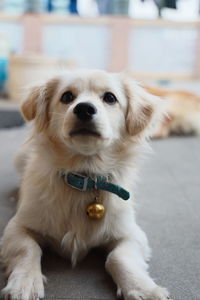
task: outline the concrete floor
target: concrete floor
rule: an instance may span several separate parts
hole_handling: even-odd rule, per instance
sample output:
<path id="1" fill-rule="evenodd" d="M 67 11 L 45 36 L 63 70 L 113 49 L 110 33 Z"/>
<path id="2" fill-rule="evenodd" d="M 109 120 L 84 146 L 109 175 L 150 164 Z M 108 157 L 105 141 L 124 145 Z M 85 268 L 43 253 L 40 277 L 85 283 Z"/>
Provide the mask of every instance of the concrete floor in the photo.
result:
<path id="1" fill-rule="evenodd" d="M 138 222 L 147 233 L 153 251 L 153 255 L 150 265 L 150 272 L 157 282 L 169 289 L 174 300 L 200 300 L 200 138 L 193 137 L 181 138 L 181 137 L 151 142 L 154 152 L 145 163 L 141 171 L 141 179 L 135 196 L 137 203 L 137 215 Z M 116 288 L 111 279 L 104 270 L 105 255 L 100 251 L 95 250 L 76 268 L 72 270 L 69 263 L 64 261 L 49 250 L 44 253 L 43 266 L 44 273 L 49 279 L 46 288 L 46 299 L 51 300 L 61 299 L 82 300 L 114 300 Z M 0 131 L 0 206 L 0 235 L 7 222 L 14 212 L 15 203 L 13 196 L 13 192 L 19 184 L 13 166 L 13 160 L 17 147 L 23 140 L 27 131 L 20 127 L 19 129 L 5 130 Z M 0 271 L 0 289 L 4 287 L 5 282 L 2 274 Z"/>

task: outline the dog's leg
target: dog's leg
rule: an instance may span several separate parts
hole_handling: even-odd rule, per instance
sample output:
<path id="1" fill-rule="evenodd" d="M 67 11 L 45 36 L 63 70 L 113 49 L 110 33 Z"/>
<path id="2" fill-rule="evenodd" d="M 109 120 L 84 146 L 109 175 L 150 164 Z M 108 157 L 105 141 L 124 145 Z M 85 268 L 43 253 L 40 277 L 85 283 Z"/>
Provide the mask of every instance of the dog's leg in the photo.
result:
<path id="1" fill-rule="evenodd" d="M 149 246 L 148 240 L 144 231 L 136 224 L 135 223 L 133 233 L 136 238 L 137 236 L 137 241 L 136 239 L 139 249 L 139 250 L 144 259 L 147 263 L 150 261 L 151 255 L 151 250 Z"/>
<path id="2" fill-rule="evenodd" d="M 148 273 L 148 265 L 145 261 L 144 257 L 141 253 L 140 247 L 136 241 L 129 240 L 125 240 L 118 243 L 114 249 L 109 253 L 106 263 L 106 269 L 111 275 L 118 287 L 118 293 L 119 295 L 121 290 L 125 300 L 165 300 L 169 299 L 169 296 L 167 290 L 163 288 L 158 286 L 151 278 Z"/>
<path id="3" fill-rule="evenodd" d="M 7 285 L 2 292 L 4 295 L 6 300 L 38 300 L 44 297 L 44 287 L 43 282 L 44 278 L 41 272 L 41 256 L 42 252 L 40 247 L 28 231 L 24 228 L 20 226 L 14 218 L 9 222 L 6 228 L 1 242 L 1 257 L 2 261 L 6 268 L 7 273 L 9 276 L 8 280 Z"/>

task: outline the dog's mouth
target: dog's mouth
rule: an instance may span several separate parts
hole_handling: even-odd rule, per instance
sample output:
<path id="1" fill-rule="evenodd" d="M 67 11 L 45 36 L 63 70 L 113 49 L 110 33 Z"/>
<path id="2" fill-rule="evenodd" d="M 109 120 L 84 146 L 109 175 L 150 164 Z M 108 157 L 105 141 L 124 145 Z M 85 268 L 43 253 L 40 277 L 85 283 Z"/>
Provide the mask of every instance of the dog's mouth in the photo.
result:
<path id="1" fill-rule="evenodd" d="M 89 136 L 99 137 L 101 136 L 99 132 L 98 133 L 95 129 L 83 128 L 75 128 L 77 129 L 73 129 L 70 133 L 69 132 L 70 136 L 78 136 L 76 135 Z"/>

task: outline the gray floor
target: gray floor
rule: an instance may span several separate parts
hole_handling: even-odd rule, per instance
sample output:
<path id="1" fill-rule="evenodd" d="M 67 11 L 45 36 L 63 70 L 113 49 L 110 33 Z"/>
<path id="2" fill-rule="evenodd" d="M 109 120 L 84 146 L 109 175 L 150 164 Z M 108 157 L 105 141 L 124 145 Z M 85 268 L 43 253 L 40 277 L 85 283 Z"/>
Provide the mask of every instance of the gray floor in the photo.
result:
<path id="1" fill-rule="evenodd" d="M 150 272 L 158 283 L 169 288 L 174 300 L 200 300 L 200 138 L 190 137 L 186 138 L 172 138 L 160 141 L 154 141 L 152 144 L 154 152 L 145 163 L 141 173 L 141 178 L 136 195 L 138 215 L 138 221 L 146 232 L 153 250 L 153 257 L 150 264 Z M 46 289 L 46 299 L 53 300 L 60 299 L 87 300 L 91 299 L 106 300 L 115 299 L 115 286 L 110 278 L 104 271 L 104 253 L 95 250 L 76 268 L 72 270 L 69 264 L 49 251 L 45 253 L 43 261 L 43 270 L 49 279 Z M 0 216 L 0 235 L 7 222 L 14 212 L 15 202 L 12 194 L 18 185 L 17 177 L 13 168 L 13 158 L 17 147 L 25 137 L 25 130 L 23 128 L 0 131 Z M 5 285 L 2 273 L 0 273 L 0 289 Z"/>

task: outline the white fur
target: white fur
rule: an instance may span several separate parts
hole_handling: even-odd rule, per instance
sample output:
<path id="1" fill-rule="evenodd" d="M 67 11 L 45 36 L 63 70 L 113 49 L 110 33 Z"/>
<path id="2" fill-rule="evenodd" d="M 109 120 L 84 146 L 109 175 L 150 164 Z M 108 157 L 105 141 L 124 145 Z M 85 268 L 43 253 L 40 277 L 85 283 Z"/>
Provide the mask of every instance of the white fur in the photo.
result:
<path id="1" fill-rule="evenodd" d="M 79 71 L 60 76 L 52 82 L 33 91 L 22 106 L 22 111 L 28 120 L 35 119 L 35 128 L 30 139 L 20 151 L 17 160 L 18 169 L 22 172 L 22 184 L 17 212 L 6 227 L 2 240 L 1 255 L 9 277 L 7 285 L 3 291 L 5 298 L 9 296 L 11 300 L 34 300 L 43 298 L 44 294 L 40 262 L 43 244 L 49 243 L 65 257 L 70 258 L 73 266 L 86 255 L 91 247 L 104 246 L 109 252 L 106 262 L 106 268 L 118 286 L 118 294 L 122 293 L 126 300 L 138 299 L 161 300 L 168 300 L 168 294 L 166 290 L 157 286 L 148 273 L 148 261 L 150 257 L 150 251 L 145 234 L 136 223 L 134 212 L 134 185 L 137 175 L 137 166 L 139 158 L 147 146 L 146 141 L 150 133 L 149 129 L 157 123 L 160 112 L 161 103 L 158 98 L 149 95 L 126 75 L 122 74 L 111 74 L 101 71 Z M 106 210 L 105 218 L 98 220 L 92 220 L 86 214 L 86 207 L 94 201 L 96 191 L 89 191 L 83 192 L 66 185 L 58 175 L 59 170 L 63 168 L 67 171 L 82 173 L 107 175 L 111 174 L 113 183 L 119 184 L 131 193 L 131 200 L 125 201 L 108 192 L 101 191 L 99 195 Z M 97 112 L 94 122 L 101 137 L 81 136 L 70 136 L 69 132 L 76 126 L 76 117 L 73 112 L 73 108 L 79 103 L 84 101 L 91 102 L 97 107 Z M 72 88 L 76 90 L 76 99 L 70 104 L 60 104 L 60 98 L 63 92 Z M 103 102 L 102 96 L 108 90 L 115 94 L 119 102 L 112 105 Z M 43 120 L 46 109 L 50 120 Z M 52 89 L 49 97 L 48 93 L 50 88 Z"/>

